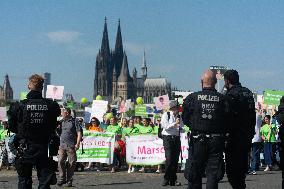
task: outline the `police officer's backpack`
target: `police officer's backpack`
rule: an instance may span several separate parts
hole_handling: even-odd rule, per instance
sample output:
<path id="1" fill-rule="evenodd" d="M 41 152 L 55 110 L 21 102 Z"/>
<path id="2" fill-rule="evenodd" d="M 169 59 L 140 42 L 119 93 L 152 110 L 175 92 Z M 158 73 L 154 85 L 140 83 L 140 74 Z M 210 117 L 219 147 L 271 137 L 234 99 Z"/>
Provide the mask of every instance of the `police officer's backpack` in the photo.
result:
<path id="1" fill-rule="evenodd" d="M 252 92 L 248 89 L 245 87 L 241 87 L 238 91 L 238 93 L 234 100 L 235 100 L 235 104 L 237 108 L 235 114 L 237 114 L 237 117 L 241 119 L 244 126 L 245 125 L 249 128 L 245 128 L 249 137 L 252 139 L 255 133 L 255 120 L 256 115 L 255 108 L 255 104 Z"/>

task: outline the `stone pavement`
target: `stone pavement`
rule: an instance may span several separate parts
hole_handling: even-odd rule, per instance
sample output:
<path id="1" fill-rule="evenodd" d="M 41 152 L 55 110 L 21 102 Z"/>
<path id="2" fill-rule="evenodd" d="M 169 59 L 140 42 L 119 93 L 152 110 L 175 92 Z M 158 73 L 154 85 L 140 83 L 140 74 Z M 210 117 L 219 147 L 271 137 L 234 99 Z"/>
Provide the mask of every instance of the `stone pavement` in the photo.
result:
<path id="1" fill-rule="evenodd" d="M 187 188 L 187 184 L 184 178 L 182 173 L 178 173 L 178 179 L 182 184 L 182 186 L 177 187 L 162 187 L 161 185 L 163 178 L 163 174 L 149 173 L 132 173 L 130 174 L 124 171 L 121 172 L 111 173 L 108 171 L 103 171 L 99 172 L 93 171 L 75 172 L 73 187 L 71 188 L 89 189 L 93 188 L 98 189 L 149 189 L 182 188 Z M 275 171 L 267 172 L 259 171 L 257 175 L 248 175 L 247 180 L 247 189 L 281 189 L 281 171 Z M 17 175 L 15 171 L 11 170 L 0 170 L 0 189 L 8 189 L 17 188 Z M 219 189 L 231 189 L 226 177 L 219 183 Z M 37 188 L 36 172 L 33 172 L 33 188 Z M 203 188 L 205 188 L 206 181 L 204 178 L 203 183 Z M 68 188 L 66 187 L 61 187 L 53 186 L 50 188 Z"/>

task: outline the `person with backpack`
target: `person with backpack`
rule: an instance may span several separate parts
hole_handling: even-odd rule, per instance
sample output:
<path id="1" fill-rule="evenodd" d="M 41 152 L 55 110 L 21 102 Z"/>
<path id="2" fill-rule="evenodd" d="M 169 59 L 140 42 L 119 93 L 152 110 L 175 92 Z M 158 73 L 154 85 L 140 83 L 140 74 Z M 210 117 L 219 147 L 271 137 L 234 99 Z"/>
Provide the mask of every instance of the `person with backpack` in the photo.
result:
<path id="1" fill-rule="evenodd" d="M 60 137 L 60 144 L 58 152 L 58 164 L 59 176 L 59 180 L 57 184 L 58 186 L 62 186 L 63 184 L 67 184 L 68 187 L 72 187 L 73 177 L 77 159 L 76 152 L 80 147 L 80 143 L 82 138 L 82 133 L 80 124 L 76 119 L 71 116 L 71 110 L 70 108 L 66 108 L 62 110 L 61 114 L 63 118 L 60 127 L 61 132 Z M 68 164 L 69 164 L 66 168 L 66 162 L 68 156 Z"/>
<path id="2" fill-rule="evenodd" d="M 227 140 L 226 151 L 226 171 L 229 182 L 233 189 L 242 189 L 246 188 L 245 179 L 248 172 L 248 158 L 251 147 L 251 142 L 254 136 L 255 132 L 256 115 L 255 108 L 255 104 L 252 92 L 248 89 L 242 86 L 239 80 L 239 73 L 235 70 L 229 70 L 225 72 L 224 77 L 225 87 L 227 91 L 225 95 L 228 97 L 231 114 L 229 124 L 229 136 Z"/>
<path id="3" fill-rule="evenodd" d="M 183 123 L 181 119 L 179 117 L 179 108 L 177 102 L 178 101 L 170 101 L 169 106 L 169 111 L 164 112 L 161 118 L 162 135 L 164 150 L 165 148 L 165 159 L 166 157 L 165 167 L 164 182 L 163 180 L 162 186 L 166 186 L 168 185 L 175 186 L 179 186 L 182 184 L 181 183 L 177 181 L 177 177 L 176 173 L 178 168 L 178 162 L 181 148 L 180 133 L 180 128 L 183 127 Z"/>
<path id="4" fill-rule="evenodd" d="M 32 189 L 32 172 L 33 166 L 36 166 L 39 183 L 39 189 L 49 189 L 51 184 L 52 185 L 56 184 L 56 174 L 52 168 L 50 160 L 48 157 L 48 146 L 51 135 L 55 132 L 57 125 L 57 118 L 60 114 L 60 108 L 57 102 L 43 98 L 42 94 L 44 78 L 37 74 L 35 74 L 29 77 L 28 88 L 30 90 L 27 95 L 27 99 L 15 103 L 11 105 L 7 113 L 9 117 L 8 121 L 9 129 L 12 132 L 16 134 L 13 143 L 17 150 L 15 165 L 18 175 L 18 189 Z"/>

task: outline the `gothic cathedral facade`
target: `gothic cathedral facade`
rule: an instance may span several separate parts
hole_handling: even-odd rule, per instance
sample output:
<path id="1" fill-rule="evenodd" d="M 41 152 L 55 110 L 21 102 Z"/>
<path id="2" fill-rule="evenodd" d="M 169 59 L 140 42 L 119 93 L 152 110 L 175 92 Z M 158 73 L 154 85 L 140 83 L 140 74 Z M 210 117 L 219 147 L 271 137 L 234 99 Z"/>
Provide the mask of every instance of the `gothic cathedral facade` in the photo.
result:
<path id="1" fill-rule="evenodd" d="M 132 76 L 130 76 L 127 57 L 126 53 L 123 48 L 123 45 L 121 32 L 120 21 L 118 22 L 118 26 L 114 50 L 110 50 L 109 42 L 107 24 L 106 17 L 105 20 L 103 34 L 101 46 L 96 58 L 95 73 L 93 98 L 99 95 L 110 102 L 114 102 L 123 99 L 135 99 L 139 96 L 143 97 L 145 103 L 152 103 L 154 97 L 167 94 L 171 97 L 171 83 L 165 78 L 147 78 L 147 67 L 146 63 L 145 50 L 144 53 L 141 69 L 142 73 L 141 77 L 137 77 L 137 72 L 136 68 L 133 69 Z"/>

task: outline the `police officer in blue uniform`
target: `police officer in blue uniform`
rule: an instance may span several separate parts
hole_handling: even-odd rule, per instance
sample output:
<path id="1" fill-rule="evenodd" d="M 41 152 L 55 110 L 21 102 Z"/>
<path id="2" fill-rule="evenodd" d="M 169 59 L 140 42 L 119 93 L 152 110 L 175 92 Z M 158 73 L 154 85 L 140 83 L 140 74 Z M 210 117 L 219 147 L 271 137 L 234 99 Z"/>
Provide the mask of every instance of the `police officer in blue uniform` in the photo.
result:
<path id="1" fill-rule="evenodd" d="M 52 133 L 54 133 L 57 126 L 57 118 L 60 114 L 60 109 L 58 104 L 52 100 L 44 99 L 41 92 L 43 88 L 44 79 L 40 75 L 34 74 L 29 79 L 28 87 L 30 91 L 27 95 L 27 99 L 12 105 L 11 106 L 8 112 L 9 118 L 9 129 L 16 134 L 17 157 L 16 158 L 16 168 L 19 180 L 18 185 L 19 189 L 32 189 L 32 170 L 33 166 L 36 166 L 39 183 L 38 189 L 49 189 L 51 184 L 56 184 L 56 176 L 54 170 L 51 169 L 51 163 L 48 157 L 48 144 Z"/>
<path id="2" fill-rule="evenodd" d="M 230 102 L 230 109 L 232 113 L 231 119 L 229 123 L 229 136 L 227 141 L 226 150 L 226 171 L 228 179 L 233 189 L 242 189 L 246 188 L 245 180 L 248 169 L 248 157 L 251 147 L 251 141 L 255 133 L 256 114 L 255 109 L 255 104 L 252 92 L 248 89 L 242 86 L 239 81 L 239 73 L 235 70 L 227 70 L 224 75 L 225 86 L 227 90 L 226 95 Z"/>
<path id="3" fill-rule="evenodd" d="M 202 87 L 202 91 L 196 92 L 189 95 L 185 100 L 183 106 L 183 112 L 182 117 L 184 124 L 190 126 L 191 130 L 191 133 L 189 145 L 189 158 L 186 164 L 185 177 L 189 182 L 188 189 L 202 189 L 202 176 L 206 167 L 207 183 L 207 189 L 217 189 L 220 178 L 218 175 L 222 169 L 224 163 L 223 158 L 225 135 L 227 131 L 226 118 L 229 112 L 228 108 L 228 104 L 224 96 L 216 91 L 215 86 L 217 81 L 216 76 L 211 70 L 207 70 L 203 75 L 201 81 Z"/>

